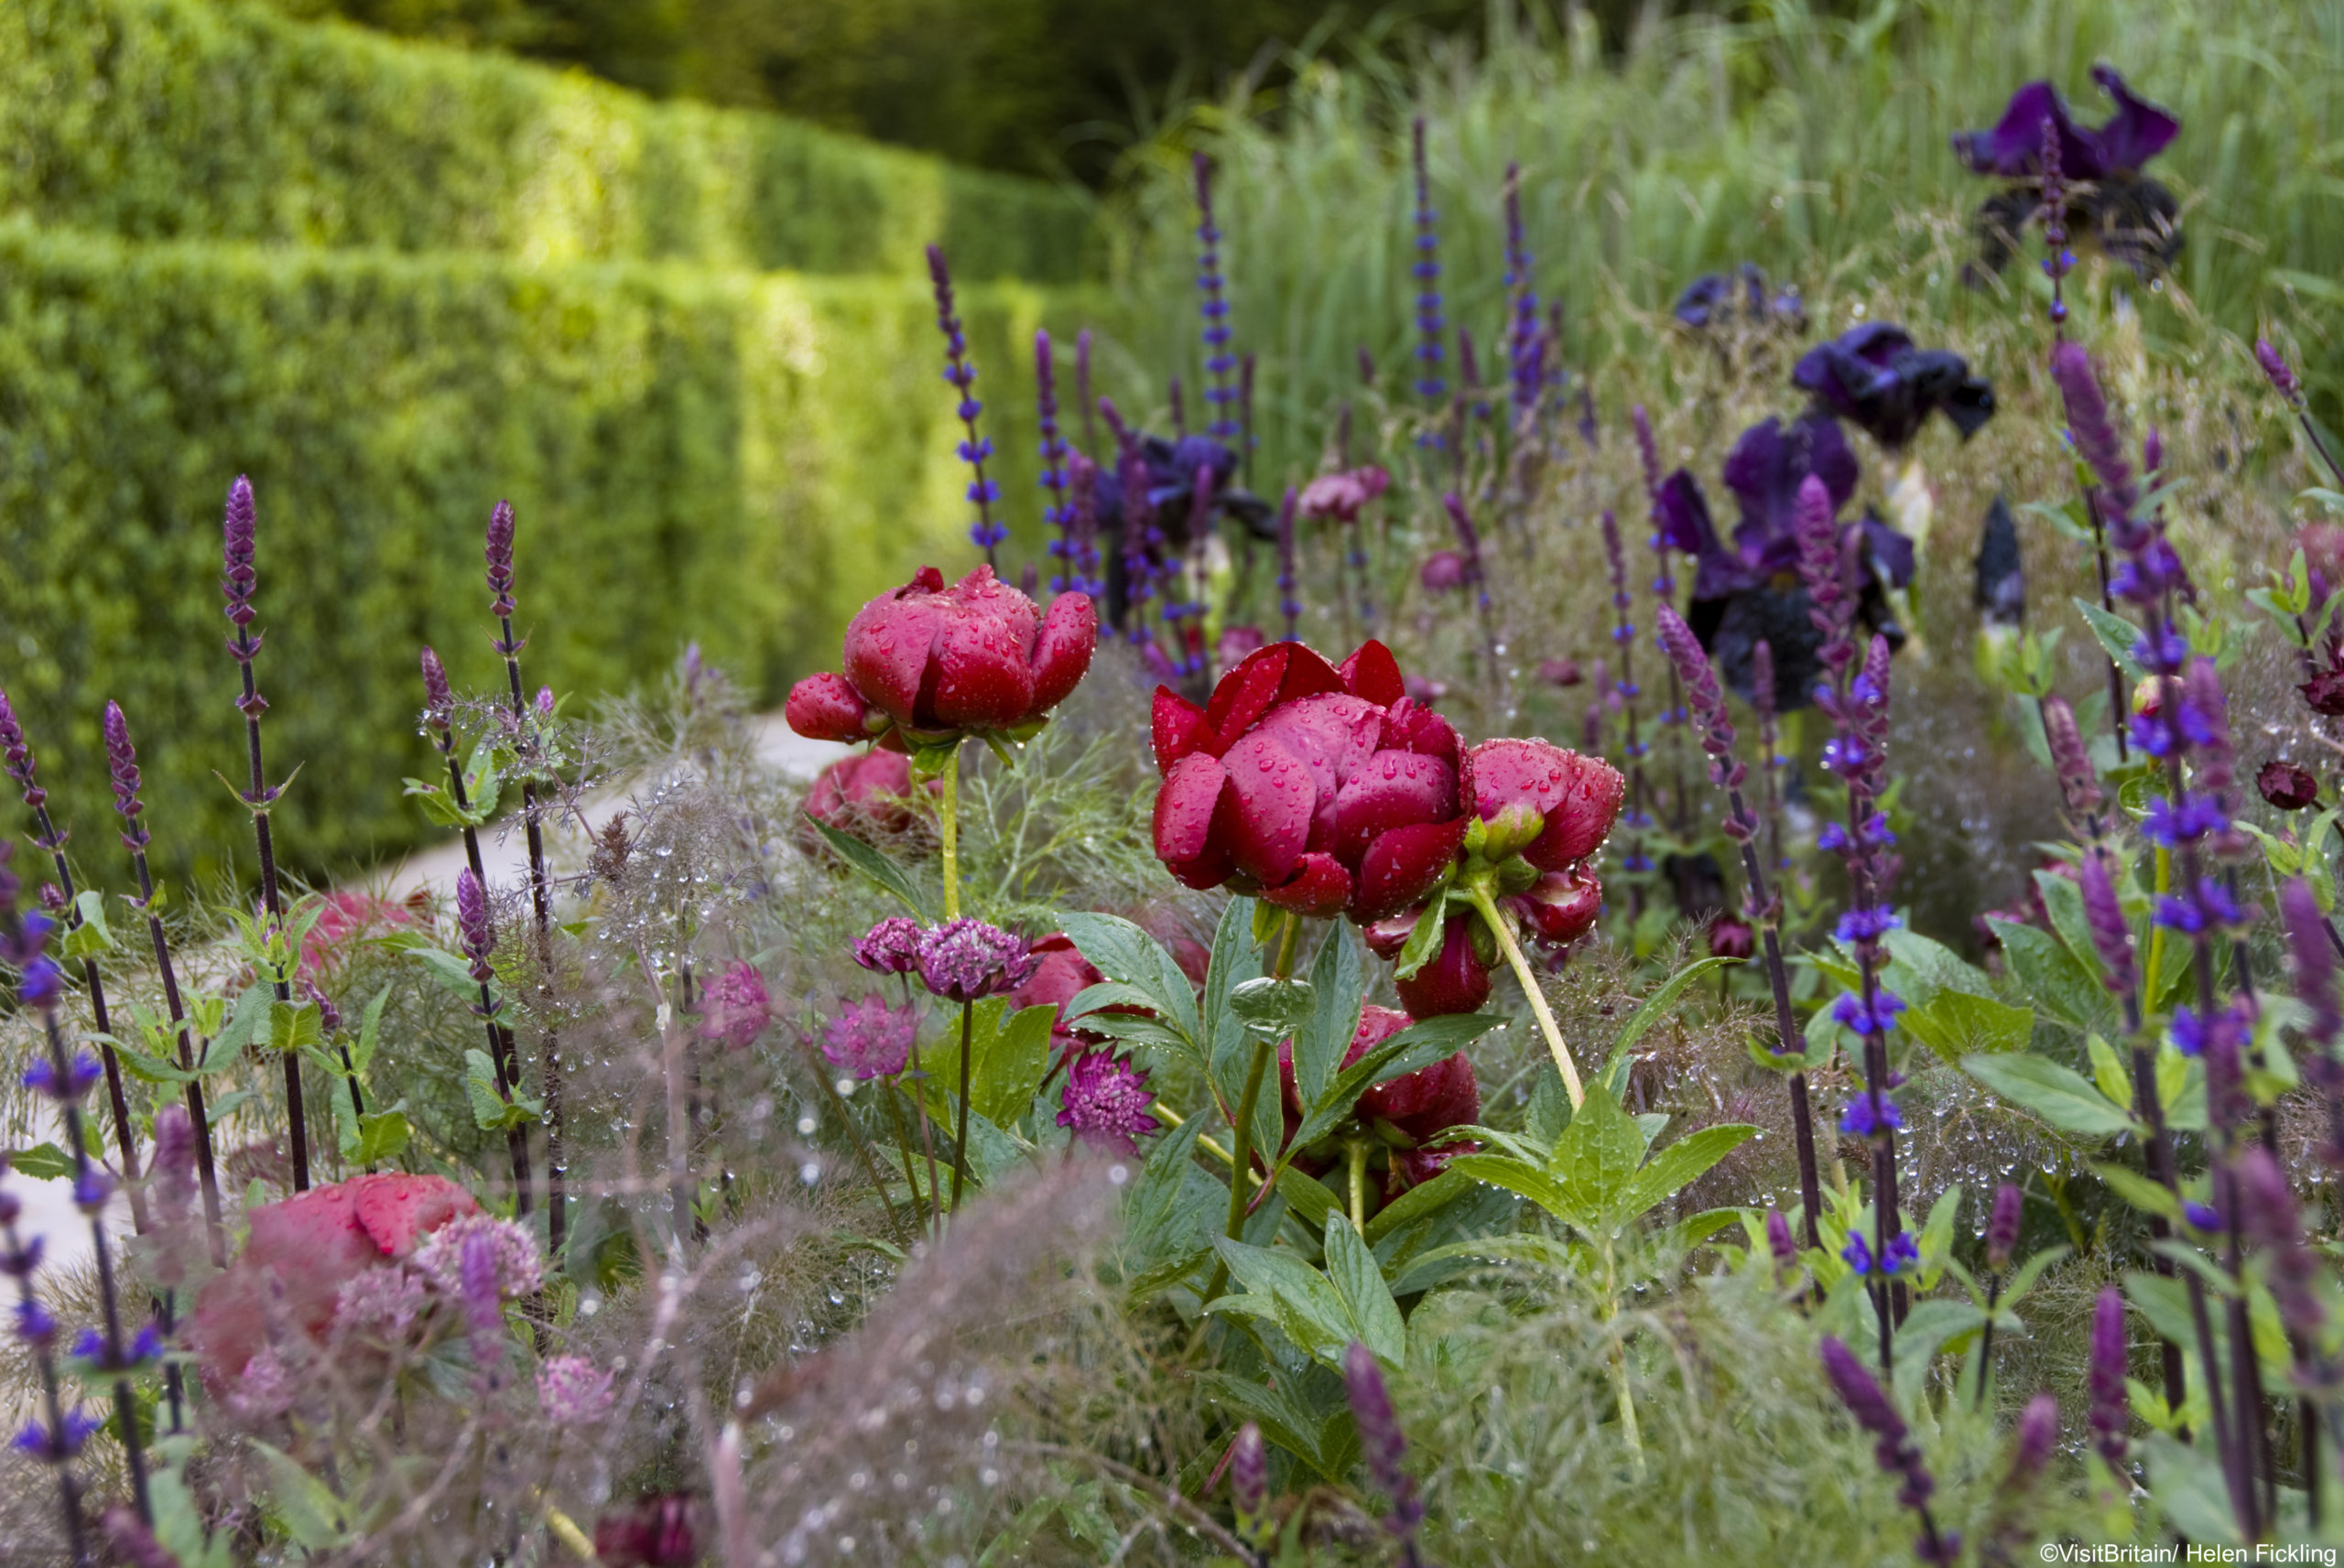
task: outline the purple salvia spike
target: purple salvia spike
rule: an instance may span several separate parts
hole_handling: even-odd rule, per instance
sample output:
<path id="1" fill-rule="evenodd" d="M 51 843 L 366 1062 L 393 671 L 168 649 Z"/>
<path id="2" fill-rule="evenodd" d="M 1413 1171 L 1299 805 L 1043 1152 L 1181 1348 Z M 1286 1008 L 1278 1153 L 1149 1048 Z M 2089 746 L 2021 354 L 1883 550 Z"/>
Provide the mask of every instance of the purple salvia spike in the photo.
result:
<path id="1" fill-rule="evenodd" d="M 226 600 L 224 614 L 242 633 L 257 613 L 249 601 L 256 582 L 255 565 L 255 510 L 252 488 L 246 476 L 239 475 L 230 488 L 223 514 L 223 594 Z"/>
<path id="2" fill-rule="evenodd" d="M 1983 1239 L 1990 1266 L 1998 1271 L 2008 1268 L 2018 1239 L 2023 1214 L 2023 1193 L 2015 1184 L 2003 1183 L 1998 1188 Z"/>
<path id="3" fill-rule="evenodd" d="M 2059 1411 L 2056 1397 L 2046 1391 L 2036 1394 L 2023 1411 L 2017 1423 L 2010 1485 L 2032 1487 L 2051 1457 L 2059 1434 Z"/>
<path id="4" fill-rule="evenodd" d="M 2053 298 L 2047 312 L 2056 335 L 2063 335 L 2068 311 L 2064 297 L 2064 277 L 2074 268 L 2075 257 L 2067 247 L 2067 197 L 2056 124 L 2047 115 L 2041 124 L 2041 208 L 2048 253 L 2043 266 L 2052 284 Z"/>
<path id="5" fill-rule="evenodd" d="M 1442 337 L 1446 327 L 1442 296 L 1438 284 L 1442 270 L 1438 257 L 1437 212 L 1431 206 L 1426 146 L 1426 122 L 1418 115 L 1412 124 L 1412 154 L 1416 206 L 1414 215 L 1417 257 L 1411 269 L 1417 285 L 1416 322 L 1420 341 L 1415 353 L 1421 366 L 1416 386 L 1418 395 L 1437 404 L 1449 390 L 1440 370 L 1444 357 Z M 1437 432 L 1427 432 L 1420 443 L 1436 449 L 1442 443 Z"/>
<path id="6" fill-rule="evenodd" d="M 1819 1346 L 1827 1375 L 1860 1426 L 1886 1444 L 1901 1444 L 1908 1433 L 1906 1426 L 1872 1375 L 1841 1340 L 1827 1335 Z"/>
<path id="7" fill-rule="evenodd" d="M 426 645 L 420 651 L 420 667 L 427 697 L 424 718 L 429 726 L 444 733 L 449 729 L 453 705 L 452 690 L 441 662 L 431 646 Z"/>
<path id="8" fill-rule="evenodd" d="M 2062 697 L 2051 696 L 2044 698 L 2040 706 L 2047 746 L 2065 800 L 2071 814 L 2079 818 L 2089 818 L 2099 810 L 2104 797 L 2071 707 Z"/>
<path id="9" fill-rule="evenodd" d="M 1369 349 L 1362 344 L 1356 351 L 1356 364 L 1362 385 L 1372 392 L 1376 384 L 1376 373 L 1374 362 Z"/>
<path id="10" fill-rule="evenodd" d="M 1810 617 L 1828 638 L 1839 638 L 1845 620 L 1838 609 L 1845 594 L 1840 573 L 1840 545 L 1829 490 L 1819 477 L 1810 473 L 1801 481 L 1796 496 L 1794 521 L 1800 576 L 1811 600 Z"/>
<path id="11" fill-rule="evenodd" d="M 1295 520 L 1298 499 L 1297 489 L 1289 485 L 1285 492 L 1276 520 L 1276 535 L 1280 569 L 1278 582 L 1281 597 L 1280 607 L 1286 624 L 1285 641 L 1298 642 L 1298 619 L 1302 608 L 1296 595 L 1298 583 L 1296 547 Z"/>
<path id="12" fill-rule="evenodd" d="M 460 935 L 474 980 L 485 986 L 494 978 L 488 960 L 494 946 L 485 893 L 481 882 L 468 867 L 460 871 L 457 883 L 457 904 Z"/>
<path id="13" fill-rule="evenodd" d="M 461 1243 L 460 1256 L 460 1290 L 475 1377 L 484 1388 L 494 1388 L 498 1383 L 505 1358 L 505 1336 L 499 1281 L 497 1238 L 493 1231 L 483 1225 L 467 1233 Z"/>
<path id="14" fill-rule="evenodd" d="M 2267 339 L 2257 338 L 2254 348 L 2254 354 L 2259 366 L 2273 387 L 2292 407 L 2301 406 L 2302 395 L 2300 382 L 2283 356 Z"/>
<path id="15" fill-rule="evenodd" d="M 37 761 L 5 691 L 0 691 L 0 748 L 5 748 L 5 772 L 22 787 L 25 804 L 37 811 L 46 801 L 46 792 L 38 785 L 36 774 Z"/>
<path id="16" fill-rule="evenodd" d="M 1216 224 L 1211 196 L 1211 164 L 1206 154 L 1199 150 L 1192 159 L 1199 218 L 1200 313 L 1204 323 L 1201 333 L 1207 384 L 1202 393 L 1209 416 L 1206 433 L 1216 440 L 1230 441 L 1242 433 L 1234 406 L 1240 394 L 1229 384 L 1230 374 L 1239 367 L 1231 351 L 1230 306 L 1225 294 L 1218 248 L 1221 234 Z"/>
<path id="17" fill-rule="evenodd" d="M 1787 1218 L 1777 1209 L 1769 1209 L 1765 1221 L 1765 1234 L 1770 1255 L 1778 1271 L 1786 1271 L 1797 1265 L 1798 1250 Z"/>
<path id="18" fill-rule="evenodd" d="M 2088 927 L 2103 968 L 2103 982 L 2111 992 L 2130 998 L 2138 983 L 2132 932 L 2124 917 L 2103 853 L 2095 849 L 2087 852 L 2078 865 L 2078 881 Z"/>
<path id="19" fill-rule="evenodd" d="M 2235 753 L 2227 719 L 2227 703 L 2223 686 L 2213 660 L 2200 654 L 2191 660 L 2184 671 L 2181 697 L 2188 712 L 2202 728 L 2202 733 L 2191 738 L 2196 741 L 2194 785 L 2214 799 L 2226 815 L 2235 805 Z"/>
<path id="20" fill-rule="evenodd" d="M 103 714 L 103 733 L 116 809 L 125 820 L 121 836 L 125 847 L 134 851 L 143 850 L 152 838 L 139 819 L 144 808 L 140 797 L 142 780 L 125 719 L 117 702 L 108 701 Z"/>
<path id="21" fill-rule="evenodd" d="M 515 582 L 514 567 L 515 514 L 509 500 L 501 500 L 494 507 L 486 530 L 484 552 L 487 583 L 494 596 L 491 612 L 501 620 L 508 619 L 515 610 L 513 589 Z"/>
<path id="22" fill-rule="evenodd" d="M 2090 1342 L 2088 1383 L 2089 1400 L 2089 1423 L 2100 1454 L 2112 1467 L 2122 1464 L 2126 1454 L 2129 1408 L 2126 1380 L 2128 1367 L 2124 1303 L 2121 1293 L 2113 1285 L 2104 1288 L 2097 1300 Z"/>
<path id="23" fill-rule="evenodd" d="M 2312 889 L 2300 879 L 2289 879 L 2280 890 L 2280 911 L 2294 963 L 2296 997 L 2310 1015 L 2302 1031 L 2306 1040 L 2319 1046 L 2332 1045 L 2344 1030 L 2344 1005 L 2339 1005 L 2337 984 L 2338 959 L 2326 921 Z"/>
<path id="24" fill-rule="evenodd" d="M 1732 755 L 1737 735 L 1712 665 L 1688 624 L 1671 606 L 1664 604 L 1655 611 L 1659 640 L 1681 683 L 1692 722 L 1701 730 L 1700 744 L 1711 760 L 1711 781 L 1720 788 L 1737 789 L 1746 781 L 1747 769 Z"/>
<path id="25" fill-rule="evenodd" d="M 996 524 L 990 516 L 990 504 L 999 499 L 999 484 L 986 477 L 983 461 L 993 454 L 990 439 L 980 436 L 976 422 L 982 406 L 972 393 L 978 371 L 968 360 L 965 332 L 955 309 L 954 292 L 944 251 L 939 245 L 930 244 L 926 251 L 936 301 L 938 327 L 947 341 L 948 365 L 943 377 L 960 394 L 956 414 L 966 433 L 957 450 L 961 460 L 970 465 L 973 475 L 965 496 L 976 508 L 977 517 L 970 531 L 971 541 L 985 552 L 987 565 L 994 565 L 996 546 L 1007 536 L 1006 524 Z"/>
<path id="26" fill-rule="evenodd" d="M 2134 498 L 2133 477 L 2099 380 L 2088 353 L 2079 344 L 2063 341 L 2053 350 L 2050 365 L 2052 375 L 2060 391 L 2075 448 L 2122 513 L 2130 513 Z"/>
<path id="27" fill-rule="evenodd" d="M 1656 498 L 1662 482 L 1661 464 L 1655 434 L 1645 406 L 1640 403 L 1632 406 L 1631 418 L 1648 497 Z"/>
<path id="28" fill-rule="evenodd" d="M 1232 1503 L 1241 1522 L 1259 1519 L 1267 1509 L 1266 1448 L 1260 1426 L 1250 1422 L 1242 1426 L 1231 1447 L 1230 1475 Z"/>
<path id="29" fill-rule="evenodd" d="M 1346 1350 L 1344 1364 L 1346 1392 L 1360 1436 L 1362 1456 L 1373 1482 L 1393 1500 L 1393 1512 L 1386 1521 L 1387 1530 L 1403 1541 L 1412 1541 L 1425 1511 L 1413 1480 L 1405 1468 L 1406 1444 L 1376 1359 L 1364 1345 L 1354 1342 Z"/>
<path id="30" fill-rule="evenodd" d="M 2236 1162 L 2240 1221 L 2247 1238 L 2261 1246 L 2266 1261 L 2265 1279 L 2284 1323 L 2297 1345 L 2317 1346 L 2325 1342 L 2328 1315 L 2321 1291 L 2322 1271 L 2305 1246 L 2297 1201 L 2285 1173 L 2269 1150 L 2259 1144 L 2250 1146 Z"/>
<path id="31" fill-rule="evenodd" d="M 2143 438 L 2143 467 L 2152 489 L 2160 482 L 2164 466 L 2164 448 L 2160 429 L 2151 425 Z"/>

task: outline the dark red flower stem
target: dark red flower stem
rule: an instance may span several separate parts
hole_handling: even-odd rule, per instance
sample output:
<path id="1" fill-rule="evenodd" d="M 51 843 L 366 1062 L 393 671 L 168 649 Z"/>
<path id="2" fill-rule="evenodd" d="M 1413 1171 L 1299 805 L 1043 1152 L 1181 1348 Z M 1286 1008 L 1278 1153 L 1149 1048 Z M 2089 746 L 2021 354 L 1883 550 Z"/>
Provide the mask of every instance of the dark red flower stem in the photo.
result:
<path id="1" fill-rule="evenodd" d="M 179 1065 L 182 1071 L 195 1072 L 197 1058 L 163 924 L 154 906 L 154 883 L 146 849 L 142 846 L 130 850 L 140 890 L 139 904 L 146 917 L 168 1013 L 177 1039 Z M 227 1254 L 215 1157 L 201 1078 L 190 1077 L 184 1088 L 185 1104 L 192 1127 L 210 1254 L 215 1266 L 225 1268 Z"/>
<path id="2" fill-rule="evenodd" d="M 257 691 L 253 662 L 262 640 L 242 625 L 228 643 L 240 666 L 243 695 L 237 705 L 245 719 L 250 784 L 243 798 L 251 811 L 261 872 L 264 911 L 270 924 L 281 932 L 283 926 L 283 909 L 270 816 L 274 797 L 266 782 L 260 717 L 266 705 Z M 310 1184 L 309 1141 L 299 1054 L 290 1051 L 282 1053 L 294 1192 L 307 1191 Z M 273 980 L 277 1000 L 289 1004 L 291 998 L 289 977 L 279 967 Z M 353 1104 L 356 1100 L 356 1084 L 353 1079 Z"/>
<path id="3" fill-rule="evenodd" d="M 1752 909 L 1760 914 L 1759 925 L 1778 1033 L 1778 1049 L 1786 1052 L 1804 1049 L 1804 1038 L 1796 1024 L 1777 931 L 1778 914 L 1767 884 L 1753 831 L 1739 839 Z M 1820 1248 L 1818 1219 L 1821 1202 L 1818 1165 L 1807 1076 L 1803 1068 L 1789 1076 L 1796 1146 L 1800 1171 L 1805 1244 L 1810 1249 Z M 1728 791 L 1732 819 L 1754 827 L 1757 819 L 1749 811 L 1740 788 Z"/>
<path id="4" fill-rule="evenodd" d="M 480 985 L 480 1007 L 498 1097 L 510 1105 L 521 1076 L 515 1035 L 494 1018 L 502 1004 L 495 1002 L 487 983 Z M 532 1174 L 526 1126 L 517 1124 L 508 1128 L 508 1148 L 514 1177 L 516 1216 L 527 1216 L 533 1209 Z M 461 767 L 455 757 L 452 730 L 435 724 L 435 745 L 444 760 L 449 773 L 451 800 L 459 812 L 468 814 L 470 809 Z M 471 871 L 484 891 L 488 885 L 476 829 L 467 823 L 461 830 Z"/>
<path id="5" fill-rule="evenodd" d="M 128 1186 L 135 1232 L 144 1236 L 148 1227 L 136 1143 L 136 1131 L 129 1109 L 119 1058 L 110 1041 L 102 1038 L 98 1043 L 125 1182 Z M 49 851 L 60 888 L 65 900 L 64 920 L 69 929 L 79 931 L 84 923 L 76 901 L 76 889 L 64 850 L 66 836 L 56 829 L 42 798 L 27 801 L 33 807 L 38 830 L 34 842 Z M 111 1036 L 110 1016 L 99 967 L 94 957 L 84 957 L 81 963 L 95 1030 L 103 1036 Z"/>
<path id="6" fill-rule="evenodd" d="M 548 1171 L 548 1244 L 549 1255 L 559 1260 L 566 1239 L 565 1144 L 558 1032 L 553 1022 L 551 989 L 550 885 L 545 854 L 539 805 L 534 783 L 525 778 L 522 788 L 524 822 L 531 871 L 531 894 L 538 968 L 537 991 L 544 1017 L 539 1058 L 544 1100 Z M 497 645 L 506 663 L 512 712 L 517 728 L 530 722 L 518 654 L 521 644 L 515 637 L 509 611 L 498 616 L 503 639 Z"/>

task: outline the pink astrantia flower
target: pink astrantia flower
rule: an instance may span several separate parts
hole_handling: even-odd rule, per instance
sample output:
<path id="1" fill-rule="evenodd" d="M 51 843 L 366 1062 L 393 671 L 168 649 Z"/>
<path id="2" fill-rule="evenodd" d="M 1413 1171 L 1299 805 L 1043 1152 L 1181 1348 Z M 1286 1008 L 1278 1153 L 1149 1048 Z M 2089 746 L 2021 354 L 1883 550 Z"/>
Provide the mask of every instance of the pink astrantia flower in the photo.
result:
<path id="1" fill-rule="evenodd" d="M 1420 565 L 1418 573 L 1420 584 L 1427 592 L 1440 593 L 1449 591 L 1462 586 L 1468 577 L 1465 557 L 1456 550 L 1442 549 L 1431 553 Z"/>
<path id="2" fill-rule="evenodd" d="M 600 1420 L 613 1403 L 613 1373 L 579 1356 L 557 1356 L 548 1359 L 537 1368 L 537 1384 L 541 1411 L 557 1425 L 581 1424 Z"/>
<path id="3" fill-rule="evenodd" d="M 826 1025 L 820 1049 L 825 1059 L 834 1067 L 858 1081 L 895 1075 L 904 1069 L 917 1032 L 917 1014 L 909 1008 L 893 1009 L 874 992 L 859 1002 L 845 1003 Z"/>
<path id="4" fill-rule="evenodd" d="M 1103 1050 L 1088 1052 L 1075 1058 L 1069 1065 L 1057 1123 L 1093 1147 L 1134 1156 L 1140 1137 L 1158 1133 L 1162 1125 L 1148 1110 L 1155 1098 L 1148 1087 L 1148 1072 Z"/>
<path id="5" fill-rule="evenodd" d="M 415 1265 L 450 1296 L 464 1292 L 463 1263 L 465 1249 L 477 1236 L 488 1245 L 497 1294 L 510 1299 L 535 1293 L 542 1284 L 542 1266 L 534 1235 L 518 1224 L 484 1214 L 473 1214 L 449 1222 L 420 1246 L 415 1255 Z"/>
<path id="6" fill-rule="evenodd" d="M 893 916 L 881 920 L 853 944 L 852 955 L 858 965 L 880 974 L 906 974 L 917 967 L 920 944 L 926 932 L 917 921 L 906 916 Z"/>
<path id="7" fill-rule="evenodd" d="M 700 1033 L 702 1039 L 723 1042 L 730 1049 L 743 1050 L 762 1034 L 771 1021 L 771 1001 L 765 983 L 754 966 L 743 960 L 729 965 L 707 988 L 704 1000 L 705 1013 Z"/>
<path id="8" fill-rule="evenodd" d="M 918 951 L 918 968 L 924 984 L 932 993 L 951 1002 L 965 1003 L 1014 989 L 1030 979 L 1040 963 L 1021 937 L 969 916 L 945 923 L 922 936 Z"/>
<path id="9" fill-rule="evenodd" d="M 1319 476 L 1303 489 L 1298 504 L 1304 515 L 1348 524 L 1355 522 L 1365 506 L 1388 489 L 1391 475 L 1380 466 L 1369 465 L 1354 470 Z"/>

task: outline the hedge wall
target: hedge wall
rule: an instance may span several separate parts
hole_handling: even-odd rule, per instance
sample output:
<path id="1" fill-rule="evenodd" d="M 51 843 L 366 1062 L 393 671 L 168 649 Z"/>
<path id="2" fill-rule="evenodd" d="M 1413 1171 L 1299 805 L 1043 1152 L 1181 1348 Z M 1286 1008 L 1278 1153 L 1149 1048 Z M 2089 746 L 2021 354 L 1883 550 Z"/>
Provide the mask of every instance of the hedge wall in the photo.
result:
<path id="1" fill-rule="evenodd" d="M 4 0 L 0 25 L 0 214 L 139 239 L 191 239 L 414 251 L 479 250 L 535 261 L 671 259 L 731 269 L 917 275 L 924 244 L 941 240 L 962 277 L 1069 282 L 1083 275 L 1091 229 L 1083 201 L 1038 183 L 963 169 L 767 115 L 654 103 L 594 81 L 485 55 L 389 41 L 348 27 L 289 22 L 255 7 L 196 0 Z"/>
<path id="2" fill-rule="evenodd" d="M 112 857 L 98 717 L 107 697 L 122 699 L 146 759 L 157 843 L 183 871 L 214 866 L 243 833 L 235 805 L 211 773 L 236 773 L 241 743 L 219 594 L 221 502 L 233 475 L 248 471 L 257 491 L 261 673 L 274 773 L 303 766 L 282 816 L 281 842 L 305 869 L 343 871 L 415 837 L 419 821 L 399 796 L 399 775 L 422 772 L 416 649 L 430 640 L 460 683 L 485 689 L 499 674 L 487 643 L 480 534 L 493 501 L 509 495 L 519 512 L 518 576 L 529 679 L 590 694 L 624 687 L 663 667 L 689 639 L 776 697 L 787 677 L 834 659 L 837 635 L 856 605 L 922 560 L 966 561 L 966 510 L 930 299 L 912 280 L 760 276 L 633 264 L 530 266 L 497 258 L 297 252 L 207 244 L 132 244 L 0 222 L 0 669 L 86 857 Z M 1020 285 L 968 288 L 963 306 L 1017 538 L 1004 552 L 1011 571 L 1034 555 L 1030 344 L 1046 297 Z"/>

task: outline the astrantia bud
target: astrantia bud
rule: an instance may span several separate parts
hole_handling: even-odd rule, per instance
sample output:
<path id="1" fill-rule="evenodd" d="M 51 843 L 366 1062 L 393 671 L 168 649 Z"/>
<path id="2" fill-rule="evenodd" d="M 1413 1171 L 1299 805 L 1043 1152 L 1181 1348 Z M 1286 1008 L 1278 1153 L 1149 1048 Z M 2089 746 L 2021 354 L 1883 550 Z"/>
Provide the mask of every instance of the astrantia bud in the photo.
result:
<path id="1" fill-rule="evenodd" d="M 769 1024 L 772 1011 L 769 993 L 761 973 L 746 960 L 731 963 L 707 988 L 705 995 L 705 1017 L 700 1032 L 703 1039 L 721 1040 L 731 1049 L 741 1050 L 754 1043 Z"/>
<path id="2" fill-rule="evenodd" d="M 917 921 L 905 916 L 893 916 L 881 920 L 853 944 L 852 956 L 857 963 L 867 969 L 884 974 L 906 974 L 917 967 L 924 929 Z"/>

